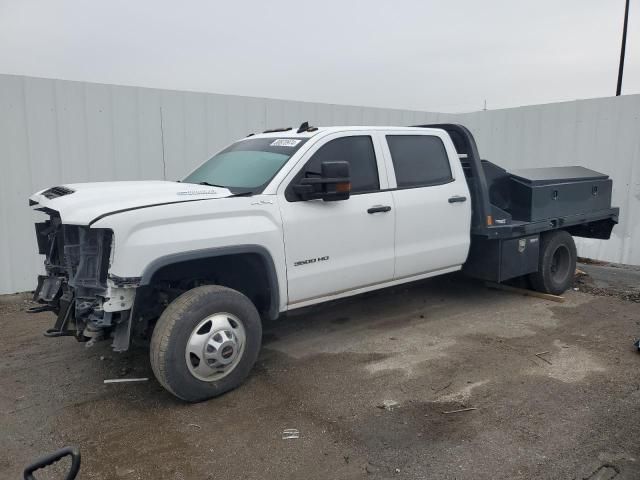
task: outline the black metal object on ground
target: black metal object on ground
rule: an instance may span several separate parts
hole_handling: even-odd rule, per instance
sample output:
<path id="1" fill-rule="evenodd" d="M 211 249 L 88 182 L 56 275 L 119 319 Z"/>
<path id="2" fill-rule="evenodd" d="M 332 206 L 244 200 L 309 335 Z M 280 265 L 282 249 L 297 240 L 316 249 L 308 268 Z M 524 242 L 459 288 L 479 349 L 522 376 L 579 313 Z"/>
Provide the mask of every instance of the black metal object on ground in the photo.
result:
<path id="1" fill-rule="evenodd" d="M 64 480 L 71 480 L 75 479 L 80 469 L 81 459 L 81 455 L 79 449 L 76 447 L 66 447 L 40 458 L 25 468 L 24 473 L 24 480 L 35 480 L 34 473 L 35 472 L 50 466 L 68 456 L 71 457 L 71 464 Z"/>

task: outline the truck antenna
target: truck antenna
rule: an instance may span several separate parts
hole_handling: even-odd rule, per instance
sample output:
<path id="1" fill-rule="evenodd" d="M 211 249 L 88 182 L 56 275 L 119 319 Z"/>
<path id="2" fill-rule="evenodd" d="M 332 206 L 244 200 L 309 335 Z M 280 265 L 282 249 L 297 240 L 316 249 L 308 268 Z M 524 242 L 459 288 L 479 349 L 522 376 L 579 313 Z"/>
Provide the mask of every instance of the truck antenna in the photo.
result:
<path id="1" fill-rule="evenodd" d="M 302 123 L 297 131 L 297 133 L 309 132 L 313 132 L 318 130 L 318 127 L 310 126 L 308 121 L 306 121 Z"/>

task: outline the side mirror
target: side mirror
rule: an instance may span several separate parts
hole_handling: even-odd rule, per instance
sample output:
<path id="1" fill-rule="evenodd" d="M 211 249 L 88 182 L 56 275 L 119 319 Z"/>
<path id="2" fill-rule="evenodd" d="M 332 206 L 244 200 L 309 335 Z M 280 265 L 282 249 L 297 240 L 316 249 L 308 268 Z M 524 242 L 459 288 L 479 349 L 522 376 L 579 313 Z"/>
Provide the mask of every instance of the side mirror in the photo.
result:
<path id="1" fill-rule="evenodd" d="M 304 200 L 319 199 L 326 201 L 332 201 L 345 200 L 349 198 L 351 189 L 350 176 L 350 166 L 348 162 L 344 161 L 326 161 L 321 163 L 321 176 L 317 178 L 302 178 L 297 185 L 293 187 L 294 191 Z"/>

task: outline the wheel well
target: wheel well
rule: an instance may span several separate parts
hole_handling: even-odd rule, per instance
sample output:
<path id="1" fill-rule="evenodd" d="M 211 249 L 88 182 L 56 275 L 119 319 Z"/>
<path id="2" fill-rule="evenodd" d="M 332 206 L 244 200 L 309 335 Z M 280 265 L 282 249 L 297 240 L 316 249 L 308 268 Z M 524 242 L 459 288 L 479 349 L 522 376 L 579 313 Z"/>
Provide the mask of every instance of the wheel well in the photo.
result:
<path id="1" fill-rule="evenodd" d="M 195 287 L 208 284 L 219 285 L 234 289 L 244 294 L 253 302 L 261 316 L 272 318 L 277 315 L 278 310 L 277 285 L 273 264 L 260 253 L 247 252 L 243 253 L 206 256 L 171 261 L 160 266 L 147 276 L 145 283 L 147 286 L 146 290 L 151 290 L 168 295 L 168 302 L 180 294 Z"/>

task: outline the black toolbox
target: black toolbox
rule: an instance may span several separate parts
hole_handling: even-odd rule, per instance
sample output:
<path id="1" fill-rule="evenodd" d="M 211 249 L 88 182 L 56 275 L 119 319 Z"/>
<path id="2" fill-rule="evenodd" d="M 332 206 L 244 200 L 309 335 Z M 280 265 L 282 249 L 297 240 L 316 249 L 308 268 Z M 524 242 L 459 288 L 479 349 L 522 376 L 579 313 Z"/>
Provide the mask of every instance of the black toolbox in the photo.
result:
<path id="1" fill-rule="evenodd" d="M 608 209 L 611 207 L 612 181 L 607 175 L 579 166 L 558 167 L 523 169 L 510 171 L 510 210 L 513 220 L 533 222 L 547 219 Z"/>

